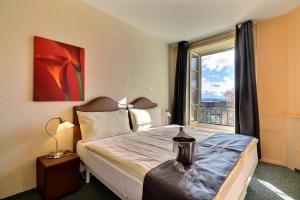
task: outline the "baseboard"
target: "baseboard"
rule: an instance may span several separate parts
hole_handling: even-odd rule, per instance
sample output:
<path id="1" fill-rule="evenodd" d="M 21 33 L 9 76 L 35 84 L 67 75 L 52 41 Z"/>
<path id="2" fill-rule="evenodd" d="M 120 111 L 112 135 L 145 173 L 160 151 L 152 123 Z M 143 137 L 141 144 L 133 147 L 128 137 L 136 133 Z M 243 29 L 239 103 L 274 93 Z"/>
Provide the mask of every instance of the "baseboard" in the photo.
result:
<path id="1" fill-rule="evenodd" d="M 0 199 L 4 200 L 19 199 L 21 199 L 25 196 L 31 193 L 35 193 L 37 189 L 38 188 L 34 188 L 27 190 L 10 196 L 8 196 L 2 199 L 2 198 Z"/>
<path id="2" fill-rule="evenodd" d="M 261 158 L 260 161 L 263 162 L 269 163 L 277 165 L 286 166 L 284 165 L 279 161 L 274 160 L 266 158 Z"/>

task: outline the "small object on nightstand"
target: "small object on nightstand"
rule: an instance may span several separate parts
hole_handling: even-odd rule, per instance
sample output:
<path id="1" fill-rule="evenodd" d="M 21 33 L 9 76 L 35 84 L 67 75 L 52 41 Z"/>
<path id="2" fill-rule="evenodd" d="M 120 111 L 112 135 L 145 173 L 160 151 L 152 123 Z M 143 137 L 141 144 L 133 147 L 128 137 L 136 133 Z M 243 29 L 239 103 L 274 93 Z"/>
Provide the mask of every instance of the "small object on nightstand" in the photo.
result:
<path id="1" fill-rule="evenodd" d="M 37 188 L 42 197 L 47 200 L 54 199 L 73 191 L 79 188 L 80 184 L 80 179 L 79 181 L 80 176 L 79 171 L 80 157 L 70 151 L 65 151 L 65 153 L 62 157 L 55 159 L 49 159 L 44 156 L 37 158 L 36 166 L 37 180 Z"/>

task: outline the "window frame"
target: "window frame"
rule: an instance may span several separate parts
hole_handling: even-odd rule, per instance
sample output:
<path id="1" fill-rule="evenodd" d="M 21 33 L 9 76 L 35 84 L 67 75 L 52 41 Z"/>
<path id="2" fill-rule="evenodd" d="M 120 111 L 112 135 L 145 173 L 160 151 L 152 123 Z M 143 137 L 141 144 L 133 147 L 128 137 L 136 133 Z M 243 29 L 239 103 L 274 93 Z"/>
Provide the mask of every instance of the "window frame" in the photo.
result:
<path id="1" fill-rule="evenodd" d="M 189 98 L 190 102 L 189 103 L 189 121 L 191 126 L 194 127 L 199 127 L 211 129 L 220 130 L 228 132 L 234 132 L 235 128 L 235 126 L 221 125 L 215 124 L 203 123 L 199 122 L 200 118 L 200 111 L 201 113 L 200 106 L 199 106 L 201 102 L 202 96 L 202 90 L 201 92 L 202 86 L 202 68 L 201 57 L 209 55 L 223 52 L 231 50 L 234 50 L 234 43 L 232 46 L 224 47 L 222 47 L 201 53 L 196 53 L 198 52 L 193 51 L 193 49 L 190 50 L 189 63 L 189 94 L 190 92 Z M 198 81 L 197 109 L 197 120 L 193 121 L 191 121 L 191 117 L 192 113 L 191 112 L 192 99 L 191 91 L 192 93 L 191 80 L 191 71 L 192 73 L 191 66 L 191 60 L 194 55 L 198 56 Z"/>
<path id="2" fill-rule="evenodd" d="M 200 99 L 201 99 L 199 95 L 196 95 L 197 96 L 197 100 L 195 101 L 198 103 L 193 105 L 197 105 L 196 108 L 197 111 L 195 112 L 197 113 L 196 120 L 192 121 L 191 120 L 192 111 L 191 113 L 192 97 L 192 91 L 193 89 L 197 91 L 197 94 L 199 94 L 199 93 L 201 89 L 200 76 L 201 78 L 201 69 L 200 71 L 201 63 L 200 56 L 198 53 L 191 51 L 190 50 L 189 62 L 190 60 L 189 71 L 189 95 L 190 93 L 189 100 L 189 112 L 190 110 L 189 117 L 189 121 L 190 123 L 194 123 L 199 121 L 199 114 L 198 116 L 199 111 L 199 107 Z M 198 83 L 196 88 L 192 88 L 191 79 L 191 74 L 192 72 L 196 72 L 198 76 L 197 77 L 197 83 Z M 191 68 L 191 61 L 194 55 L 195 57 L 196 55 L 198 62 L 197 60 L 197 65 L 198 71 L 192 71 Z"/>

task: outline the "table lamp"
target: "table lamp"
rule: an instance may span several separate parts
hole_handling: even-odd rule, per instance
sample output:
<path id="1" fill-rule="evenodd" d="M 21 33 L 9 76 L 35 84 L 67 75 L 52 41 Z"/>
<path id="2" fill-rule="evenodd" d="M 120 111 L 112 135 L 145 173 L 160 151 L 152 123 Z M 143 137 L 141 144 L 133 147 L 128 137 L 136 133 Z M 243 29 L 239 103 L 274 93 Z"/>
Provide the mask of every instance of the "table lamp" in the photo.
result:
<path id="1" fill-rule="evenodd" d="M 64 155 L 64 151 L 59 151 L 58 148 L 58 142 L 57 138 L 55 138 L 53 134 L 50 134 L 47 128 L 48 124 L 53 120 L 59 120 L 59 123 L 57 127 L 56 132 L 58 132 L 66 128 L 72 128 L 74 126 L 73 124 L 69 122 L 64 120 L 64 119 L 60 117 L 56 117 L 48 120 L 45 126 L 45 130 L 46 134 L 47 134 L 54 139 L 56 143 L 56 147 L 55 151 L 53 151 L 47 154 L 46 156 L 47 158 L 51 158 L 53 159 L 62 157 Z"/>

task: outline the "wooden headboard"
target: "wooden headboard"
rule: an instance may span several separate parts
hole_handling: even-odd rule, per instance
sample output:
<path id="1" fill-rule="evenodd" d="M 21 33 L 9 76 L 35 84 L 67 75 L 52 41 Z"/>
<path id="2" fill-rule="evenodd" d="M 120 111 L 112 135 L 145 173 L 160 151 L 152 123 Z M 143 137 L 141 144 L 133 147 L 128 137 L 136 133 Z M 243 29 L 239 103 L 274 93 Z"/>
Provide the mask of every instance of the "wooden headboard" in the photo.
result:
<path id="1" fill-rule="evenodd" d="M 137 98 L 131 102 L 129 103 L 127 107 L 129 108 L 138 109 L 147 109 L 155 107 L 157 107 L 157 103 L 153 103 L 152 101 L 147 98 L 143 97 L 138 97 L 140 98 Z M 128 113 L 130 128 L 133 129 L 133 127 L 131 119 L 130 112 L 128 112 Z"/>
<path id="2" fill-rule="evenodd" d="M 129 103 L 128 107 L 130 108 L 141 109 L 146 109 L 150 108 L 157 107 L 157 103 L 153 103 L 152 101 L 144 97 L 141 97 L 137 98 L 130 103 Z"/>
<path id="3" fill-rule="evenodd" d="M 116 101 L 111 98 L 103 96 L 94 99 L 85 104 L 78 106 L 74 106 L 73 109 L 73 124 L 75 125 L 73 131 L 73 151 L 76 152 L 76 150 L 77 142 L 82 139 L 81 134 L 77 112 L 77 111 L 86 112 L 104 112 L 117 111 L 117 110 L 130 108 L 143 109 L 152 108 L 157 106 L 157 104 L 144 97 L 140 97 L 134 100 L 130 103 L 128 105 L 126 104 L 120 104 Z M 129 115 L 130 127 L 132 127 L 130 117 Z"/>
<path id="4" fill-rule="evenodd" d="M 73 131 L 73 149 L 74 153 L 76 150 L 76 146 L 78 141 L 81 140 L 81 133 L 78 118 L 77 111 L 88 112 L 103 112 L 116 111 L 123 108 L 124 109 L 126 109 L 126 104 L 125 106 L 120 104 L 111 98 L 103 96 L 104 97 L 99 97 L 92 100 L 87 103 L 80 106 L 77 106 L 73 107 L 73 124 L 75 125 Z"/>

